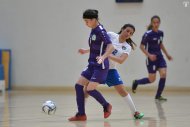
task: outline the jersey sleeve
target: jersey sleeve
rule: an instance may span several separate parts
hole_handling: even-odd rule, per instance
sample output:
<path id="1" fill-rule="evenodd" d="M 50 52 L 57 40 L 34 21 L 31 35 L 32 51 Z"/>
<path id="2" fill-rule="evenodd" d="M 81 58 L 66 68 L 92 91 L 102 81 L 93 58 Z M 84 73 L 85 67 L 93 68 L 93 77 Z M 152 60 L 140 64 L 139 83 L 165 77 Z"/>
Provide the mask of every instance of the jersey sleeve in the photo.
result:
<path id="1" fill-rule="evenodd" d="M 130 55 L 131 50 L 131 46 L 129 45 L 127 45 L 126 48 L 123 53 L 125 53 L 129 55 Z"/>
<path id="2" fill-rule="evenodd" d="M 142 38 L 141 44 L 146 45 L 148 42 L 148 33 L 145 33 Z"/>
<path id="3" fill-rule="evenodd" d="M 102 40 L 105 44 L 111 44 L 111 42 L 110 38 L 107 33 L 103 28 L 101 29 L 100 27 L 99 35 Z"/>

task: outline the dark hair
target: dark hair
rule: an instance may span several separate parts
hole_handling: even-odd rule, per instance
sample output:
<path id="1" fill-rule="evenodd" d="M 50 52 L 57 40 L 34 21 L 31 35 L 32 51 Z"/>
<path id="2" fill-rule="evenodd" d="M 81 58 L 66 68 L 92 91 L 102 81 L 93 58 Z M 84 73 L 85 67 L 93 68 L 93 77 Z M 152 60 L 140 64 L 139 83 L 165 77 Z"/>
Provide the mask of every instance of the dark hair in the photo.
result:
<path id="1" fill-rule="evenodd" d="M 129 39 L 126 39 L 126 42 L 132 47 L 133 51 L 137 45 L 135 43 L 131 38 L 127 38 Z M 120 32 L 117 33 L 120 34 L 121 34 L 122 30 L 126 29 L 128 27 L 132 28 L 134 31 L 135 33 L 135 29 L 134 25 L 130 24 L 126 24 L 121 28 Z"/>
<path id="2" fill-rule="evenodd" d="M 152 21 L 157 18 L 160 22 L 161 21 L 160 17 L 156 15 L 155 14 L 152 18 L 151 16 L 151 23 L 148 25 L 147 30 L 151 30 L 152 28 Z"/>
<path id="3" fill-rule="evenodd" d="M 83 14 L 83 19 L 94 19 L 92 18 L 98 19 L 98 10 L 92 9 L 88 9 L 84 11 Z"/>

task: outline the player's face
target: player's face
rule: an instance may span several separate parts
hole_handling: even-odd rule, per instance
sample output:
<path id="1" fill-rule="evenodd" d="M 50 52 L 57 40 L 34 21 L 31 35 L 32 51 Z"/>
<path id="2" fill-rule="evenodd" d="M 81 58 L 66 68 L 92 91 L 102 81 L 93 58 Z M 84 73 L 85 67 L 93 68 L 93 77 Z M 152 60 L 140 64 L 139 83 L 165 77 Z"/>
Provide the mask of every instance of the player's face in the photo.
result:
<path id="1" fill-rule="evenodd" d="M 93 28 L 93 26 L 94 26 L 96 22 L 95 19 L 84 19 L 84 21 L 86 25 L 87 26 L 91 28 Z"/>
<path id="2" fill-rule="evenodd" d="M 152 26 L 153 30 L 158 30 L 160 25 L 160 20 L 158 18 L 154 18 L 152 21 Z"/>
<path id="3" fill-rule="evenodd" d="M 123 29 L 121 33 L 123 37 L 124 36 L 127 40 L 128 39 L 133 35 L 134 31 L 134 29 L 130 27 L 126 27 L 128 28 Z"/>

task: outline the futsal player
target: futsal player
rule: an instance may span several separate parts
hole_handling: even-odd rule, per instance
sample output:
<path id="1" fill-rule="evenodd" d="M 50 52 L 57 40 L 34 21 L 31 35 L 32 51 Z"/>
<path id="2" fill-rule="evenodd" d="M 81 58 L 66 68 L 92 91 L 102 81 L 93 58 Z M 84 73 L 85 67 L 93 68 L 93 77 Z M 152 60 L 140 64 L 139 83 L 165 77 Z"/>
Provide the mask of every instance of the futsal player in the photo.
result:
<path id="1" fill-rule="evenodd" d="M 137 111 L 133 101 L 130 95 L 125 89 L 124 84 L 116 68 L 116 66 L 119 62 L 119 64 L 123 64 L 127 59 L 131 51 L 131 47 L 133 50 L 136 45 L 131 39 L 131 37 L 134 33 L 135 31 L 135 27 L 131 24 L 125 24 L 121 29 L 119 33 L 118 34 L 113 32 L 108 32 L 108 34 L 110 38 L 115 49 L 112 54 L 109 55 L 109 60 L 110 64 L 108 73 L 106 81 L 106 84 L 110 87 L 114 87 L 118 93 L 119 93 L 129 106 L 129 107 L 131 110 L 135 119 L 140 119 L 145 115 L 142 113 L 140 113 Z M 89 50 L 87 49 L 79 49 L 79 53 L 83 54 L 88 53 Z M 88 97 L 87 95 L 86 97 Z"/>
<path id="2" fill-rule="evenodd" d="M 84 94 L 84 93 L 83 89 L 85 85 L 87 88 L 87 93 L 94 98 L 103 106 L 104 112 L 104 118 L 108 118 L 111 114 L 112 106 L 105 99 L 100 92 L 96 90 L 96 87 L 100 84 L 104 84 L 106 80 L 109 68 L 109 63 L 108 56 L 113 52 L 114 48 L 108 35 L 106 31 L 100 23 L 99 24 L 98 17 L 98 10 L 89 9 L 83 12 L 83 18 L 87 26 L 92 29 L 90 34 L 89 41 L 90 52 L 88 62 L 89 63 L 86 69 L 82 73 L 80 77 L 75 86 L 76 94 L 76 98 L 78 109 L 78 111 L 76 115 L 70 118 L 69 117 L 69 121 L 83 121 L 87 120 L 87 117 L 85 113 Z"/>
<path id="3" fill-rule="evenodd" d="M 151 83 L 153 83 L 156 79 L 156 72 L 158 71 L 160 75 L 160 78 L 156 95 L 155 94 L 155 99 L 161 101 L 167 101 L 167 98 L 162 97 L 162 93 L 165 87 L 166 78 L 167 70 L 167 65 L 163 55 L 162 52 L 166 55 L 167 59 L 170 61 L 173 59 L 172 56 L 170 56 L 165 47 L 163 41 L 164 34 L 163 31 L 159 30 L 159 28 L 161 21 L 159 16 L 154 16 L 151 18 L 151 22 L 148 28 L 148 31 L 146 31 L 142 39 L 141 43 L 140 48 L 144 54 L 147 58 L 146 60 L 146 64 L 149 75 L 150 76 L 140 79 L 137 80 L 137 79 L 133 81 L 132 88 L 133 93 L 136 93 L 136 90 L 139 85 L 145 85 Z"/>

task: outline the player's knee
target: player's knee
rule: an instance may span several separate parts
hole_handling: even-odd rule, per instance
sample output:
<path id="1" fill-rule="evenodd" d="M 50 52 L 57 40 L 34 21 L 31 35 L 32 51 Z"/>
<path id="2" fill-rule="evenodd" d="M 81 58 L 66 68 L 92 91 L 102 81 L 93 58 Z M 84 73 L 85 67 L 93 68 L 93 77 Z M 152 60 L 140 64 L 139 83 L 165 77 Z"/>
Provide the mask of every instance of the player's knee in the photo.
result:
<path id="1" fill-rule="evenodd" d="M 128 93 L 126 91 L 122 90 L 117 92 L 121 95 L 120 96 L 124 97 L 128 95 Z"/>
<path id="2" fill-rule="evenodd" d="M 149 78 L 149 82 L 152 83 L 156 80 L 156 78 L 150 77 Z"/>
<path id="3" fill-rule="evenodd" d="M 123 89 L 116 89 L 120 96 L 124 97 L 128 95 L 128 93 Z"/>
<path id="4" fill-rule="evenodd" d="M 166 74 L 167 76 L 166 72 L 162 72 L 160 75 L 161 78 L 166 78 Z"/>
<path id="5" fill-rule="evenodd" d="M 89 81 L 86 79 L 82 77 L 80 77 L 76 83 L 80 85 L 85 86 L 87 85 Z"/>
<path id="6" fill-rule="evenodd" d="M 89 85 L 89 87 L 88 85 L 86 89 L 87 93 L 88 93 L 88 92 L 96 89 L 96 87 L 94 87 Z"/>

